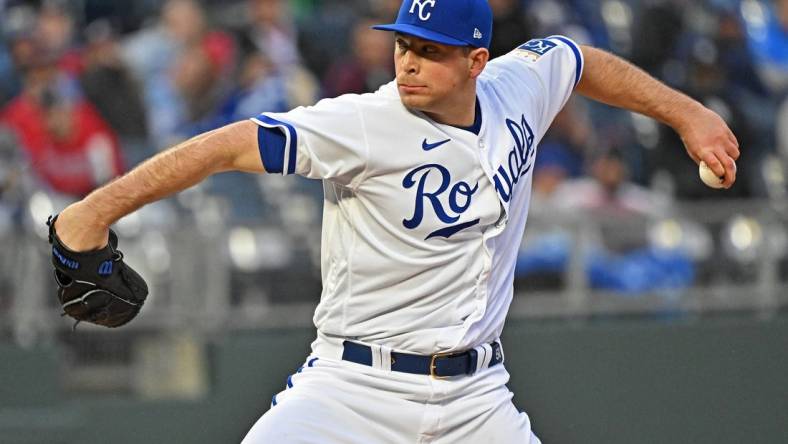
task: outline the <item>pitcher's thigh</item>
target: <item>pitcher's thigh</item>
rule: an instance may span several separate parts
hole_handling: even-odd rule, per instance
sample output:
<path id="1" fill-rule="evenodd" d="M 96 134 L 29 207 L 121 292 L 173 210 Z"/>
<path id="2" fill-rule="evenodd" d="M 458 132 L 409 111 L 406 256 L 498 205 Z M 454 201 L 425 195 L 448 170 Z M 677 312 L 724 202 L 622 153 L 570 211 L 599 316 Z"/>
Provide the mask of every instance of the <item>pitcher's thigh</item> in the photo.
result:
<path id="1" fill-rule="evenodd" d="M 501 385 L 489 390 L 482 390 L 459 399 L 452 405 L 446 413 L 445 422 L 446 426 L 444 437 L 435 442 L 442 444 L 470 443 L 509 444 L 540 444 L 539 440 L 532 431 L 530 419 L 526 413 L 518 410 L 512 402 L 513 395 L 506 386 Z"/>
<path id="2" fill-rule="evenodd" d="M 344 381 L 331 377 L 327 378 L 313 373 L 293 378 L 294 383 L 292 387 L 276 395 L 274 404 L 254 425 L 248 433 L 242 444 L 377 444 L 397 444 L 415 442 L 423 407 L 420 403 L 408 402 L 371 387 L 356 383 L 355 378 L 349 373 Z"/>
<path id="3" fill-rule="evenodd" d="M 241 444 L 264 444 L 271 443 L 294 444 L 312 444 L 354 442 L 354 437 L 344 435 L 352 428 L 346 415 L 341 415 L 340 411 L 329 402 L 301 397 L 289 397 L 286 401 L 270 408 L 254 425 L 243 440 Z"/>

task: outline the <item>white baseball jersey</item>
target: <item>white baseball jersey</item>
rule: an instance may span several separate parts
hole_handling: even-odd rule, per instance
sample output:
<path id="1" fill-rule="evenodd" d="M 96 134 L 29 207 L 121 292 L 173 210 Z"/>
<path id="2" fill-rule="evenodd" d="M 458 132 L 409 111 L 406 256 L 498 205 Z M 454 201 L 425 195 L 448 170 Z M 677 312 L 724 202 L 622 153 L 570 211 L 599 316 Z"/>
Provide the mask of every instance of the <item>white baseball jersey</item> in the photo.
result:
<path id="1" fill-rule="evenodd" d="M 512 297 L 515 261 L 524 231 L 530 200 L 533 168 L 538 143 L 568 99 L 582 74 L 583 58 L 577 45 L 563 36 L 528 41 L 510 53 L 490 61 L 477 82 L 477 117 L 482 118 L 476 132 L 435 122 L 421 112 L 408 109 L 401 103 L 394 81 L 371 94 L 342 96 L 285 113 L 264 113 L 252 120 L 266 128 L 280 128 L 285 137 L 284 147 L 261 142 L 261 152 L 266 169 L 325 181 L 321 256 L 323 292 L 314 317 L 319 336 L 351 339 L 385 346 L 400 351 L 426 355 L 438 352 L 464 350 L 499 338 Z M 320 357 L 319 341 L 315 341 L 313 352 Z"/>

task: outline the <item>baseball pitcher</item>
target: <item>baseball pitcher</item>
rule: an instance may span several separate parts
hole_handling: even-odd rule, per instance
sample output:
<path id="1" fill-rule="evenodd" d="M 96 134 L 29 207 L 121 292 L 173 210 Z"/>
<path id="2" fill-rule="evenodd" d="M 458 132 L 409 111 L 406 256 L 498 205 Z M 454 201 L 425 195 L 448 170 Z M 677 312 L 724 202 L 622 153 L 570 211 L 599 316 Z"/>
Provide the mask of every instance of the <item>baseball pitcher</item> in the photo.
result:
<path id="1" fill-rule="evenodd" d="M 68 284 L 80 262 L 94 265 L 114 261 L 120 266 L 97 268 L 110 275 L 126 268 L 109 228 L 115 221 L 146 204 L 185 189 L 212 174 L 229 170 L 303 176 L 324 182 L 321 267 L 323 291 L 313 319 L 317 330 L 310 355 L 271 402 L 271 408 L 253 425 L 243 443 L 538 443 L 527 414 L 516 409 L 507 386 L 506 354 L 520 353 L 515 343 L 506 346 L 499 340 L 512 296 L 516 254 L 525 230 L 531 193 L 533 167 L 540 140 L 573 92 L 652 117 L 672 127 L 679 133 L 693 162 L 705 161 L 727 188 L 735 182 L 735 160 L 740 155 L 736 138 L 718 115 L 681 93 L 674 91 L 620 58 L 558 35 L 519 43 L 506 55 L 489 61 L 492 15 L 486 0 L 404 0 L 395 23 L 375 27 L 393 33 L 396 78 L 373 94 L 345 95 L 283 113 L 267 113 L 200 135 L 152 158 L 128 174 L 67 208 L 51 223 L 55 266 Z M 147 291 L 132 272 L 122 273 L 110 289 L 78 267 L 83 289 L 60 296 L 84 320 L 116 326 L 136 315 Z"/>

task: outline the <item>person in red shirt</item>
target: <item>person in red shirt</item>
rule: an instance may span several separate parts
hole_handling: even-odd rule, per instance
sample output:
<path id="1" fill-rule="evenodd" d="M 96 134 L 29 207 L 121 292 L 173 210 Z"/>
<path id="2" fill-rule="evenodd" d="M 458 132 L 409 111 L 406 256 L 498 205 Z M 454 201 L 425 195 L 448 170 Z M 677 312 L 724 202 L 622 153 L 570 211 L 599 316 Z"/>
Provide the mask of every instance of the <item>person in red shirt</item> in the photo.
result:
<path id="1" fill-rule="evenodd" d="M 14 132 L 21 148 L 28 158 L 32 170 L 40 180 L 55 191 L 77 197 L 82 197 L 96 187 L 123 173 L 124 169 L 119 144 L 115 134 L 90 103 L 78 95 L 63 92 L 60 87 L 62 79 L 54 58 L 42 56 L 35 65 L 28 67 L 24 77 L 24 90 L 0 111 L 0 125 L 6 126 Z"/>

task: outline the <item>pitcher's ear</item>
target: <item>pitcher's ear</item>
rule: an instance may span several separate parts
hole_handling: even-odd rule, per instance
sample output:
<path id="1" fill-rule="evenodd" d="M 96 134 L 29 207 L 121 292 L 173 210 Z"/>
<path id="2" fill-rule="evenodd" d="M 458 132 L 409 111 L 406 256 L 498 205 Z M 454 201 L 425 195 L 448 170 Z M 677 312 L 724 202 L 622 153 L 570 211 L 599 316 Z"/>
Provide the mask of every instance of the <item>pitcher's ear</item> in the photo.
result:
<path id="1" fill-rule="evenodd" d="M 481 74 L 489 60 L 490 55 L 489 51 L 485 48 L 474 48 L 470 50 L 468 55 L 469 73 L 471 78 L 476 78 Z"/>

